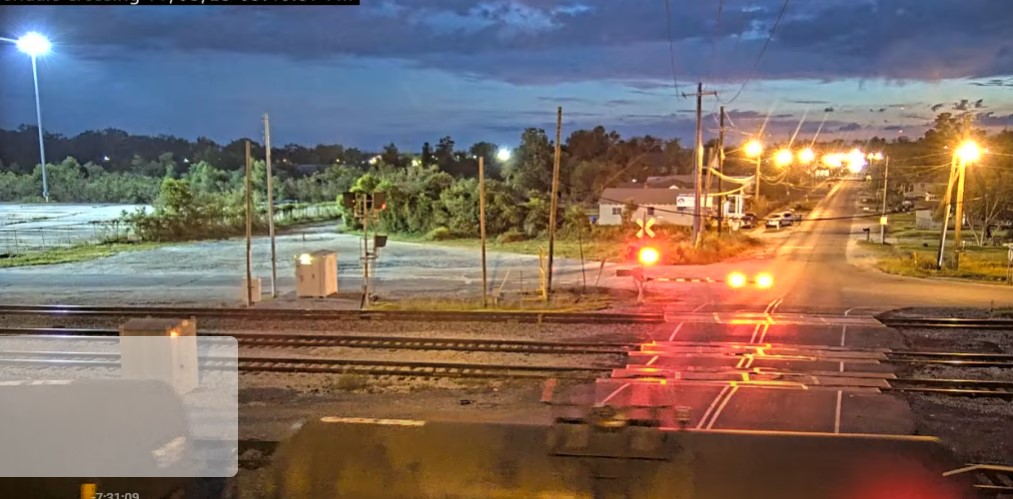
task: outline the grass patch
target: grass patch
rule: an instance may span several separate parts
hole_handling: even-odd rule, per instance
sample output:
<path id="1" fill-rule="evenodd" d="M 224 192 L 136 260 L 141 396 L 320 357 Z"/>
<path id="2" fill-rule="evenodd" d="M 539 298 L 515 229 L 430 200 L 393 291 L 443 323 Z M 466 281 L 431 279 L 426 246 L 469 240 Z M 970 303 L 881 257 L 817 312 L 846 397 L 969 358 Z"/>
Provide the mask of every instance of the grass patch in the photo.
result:
<path id="1" fill-rule="evenodd" d="M 585 293 L 568 290 L 555 290 L 549 302 L 543 302 L 540 295 L 536 293 L 528 293 L 522 296 L 512 296 L 494 305 L 491 296 L 489 308 L 483 308 L 481 298 L 456 298 L 409 299 L 377 303 L 370 306 L 369 310 L 393 310 L 450 312 L 461 311 L 522 311 L 545 312 L 582 312 L 606 309 L 612 304 L 613 299 L 608 293 L 589 291 Z"/>
<path id="2" fill-rule="evenodd" d="M 0 268 L 6 268 L 69 263 L 92 260 L 110 256 L 123 252 L 151 249 L 159 246 L 159 243 L 109 243 L 111 244 L 83 245 L 62 248 L 56 248 L 4 257 L 0 257 Z"/>
<path id="3" fill-rule="evenodd" d="M 862 242 L 858 243 L 868 248 L 874 248 L 879 256 L 876 266 L 882 271 L 892 274 L 916 277 L 946 277 L 991 282 L 1005 282 L 1007 270 L 1007 248 L 969 248 L 961 255 L 959 269 L 953 269 L 951 265 L 947 265 L 941 270 L 937 270 L 937 249 L 913 244 L 901 244 L 896 246 Z M 953 256 L 948 256 L 948 261 Z"/>
<path id="4" fill-rule="evenodd" d="M 678 233 L 660 235 L 651 241 L 662 251 L 662 264 L 705 264 L 714 263 L 741 255 L 763 246 L 763 241 L 741 233 L 726 233 L 719 237 L 713 233 L 703 234 L 699 247 L 694 248 L 689 244 L 688 236 Z M 600 235 L 580 240 L 573 236 L 557 237 L 554 244 L 554 253 L 557 258 L 579 259 L 582 251 L 584 260 L 588 262 L 606 260 L 614 262 L 624 257 L 626 245 L 634 240 L 631 229 L 629 239 L 610 235 Z M 514 240 L 491 237 L 487 239 L 487 250 L 537 256 L 541 249 L 548 253 L 548 238 Z M 390 236 L 393 241 L 426 243 L 444 246 L 477 249 L 482 244 L 479 238 L 454 238 L 434 241 L 423 235 L 409 235 L 399 234 Z"/>

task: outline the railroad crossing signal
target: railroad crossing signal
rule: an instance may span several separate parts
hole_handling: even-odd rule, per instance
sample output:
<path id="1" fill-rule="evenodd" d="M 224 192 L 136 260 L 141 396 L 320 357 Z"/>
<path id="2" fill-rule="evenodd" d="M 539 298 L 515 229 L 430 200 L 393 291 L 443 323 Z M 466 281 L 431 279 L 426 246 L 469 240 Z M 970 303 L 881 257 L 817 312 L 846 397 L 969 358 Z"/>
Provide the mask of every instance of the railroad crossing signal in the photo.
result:
<path id="1" fill-rule="evenodd" d="M 656 222 L 655 218 L 650 218 L 645 221 L 641 219 L 637 219 L 636 222 L 640 228 L 637 233 L 637 238 L 643 238 L 645 234 L 651 238 L 655 237 L 655 233 L 652 229 Z"/>

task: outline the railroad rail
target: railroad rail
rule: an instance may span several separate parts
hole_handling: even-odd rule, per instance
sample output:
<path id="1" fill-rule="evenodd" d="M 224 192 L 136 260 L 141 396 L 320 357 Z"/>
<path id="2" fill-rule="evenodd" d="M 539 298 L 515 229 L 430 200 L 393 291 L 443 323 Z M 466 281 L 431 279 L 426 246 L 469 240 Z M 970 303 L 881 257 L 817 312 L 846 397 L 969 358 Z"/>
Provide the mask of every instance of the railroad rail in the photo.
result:
<path id="1" fill-rule="evenodd" d="M 902 329 L 907 328 L 936 328 L 940 329 L 947 328 L 976 329 L 1013 330 L 1013 319 L 958 318 L 936 317 L 897 317 L 883 316 L 877 318 L 880 322 L 889 327 Z"/>
<path id="2" fill-rule="evenodd" d="M 887 380 L 890 386 L 887 390 L 894 391 L 924 393 L 959 396 L 988 397 L 1013 399 L 1013 382 L 1009 381 L 923 378 L 892 378 Z"/>
<path id="3" fill-rule="evenodd" d="M 538 354 L 586 354 L 621 355 L 635 349 L 638 345 L 631 343 L 562 342 L 525 340 L 508 340 L 477 338 L 437 338 L 397 336 L 309 334 L 265 333 L 199 333 L 199 336 L 210 337 L 233 336 L 243 347 L 300 348 L 328 347 L 404 350 L 440 350 L 478 352 Z M 0 328 L 0 335 L 29 335 L 57 339 L 73 339 L 83 337 L 115 337 L 120 332 L 116 329 L 66 328 Z"/>
<path id="4" fill-rule="evenodd" d="M 555 377 L 569 379 L 594 379 L 607 376 L 616 366 L 585 367 L 581 366 L 471 363 L 330 358 L 242 356 L 236 365 L 235 359 L 216 357 L 200 358 L 203 368 L 236 368 L 241 372 L 318 373 L 327 374 L 355 374 L 377 376 L 443 377 L 454 378 L 540 378 Z M 91 367 L 118 368 L 120 355 L 114 352 L 34 351 L 0 351 L 0 364 L 7 364 L 42 367 Z"/>
<path id="5" fill-rule="evenodd" d="M 54 305 L 1 305 L 0 315 L 82 316 L 155 317 L 198 317 L 273 320 L 375 320 L 398 321 L 509 321 L 529 323 L 590 323 L 601 324 L 664 323 L 664 314 L 640 313 L 527 311 L 432 311 L 340 310 L 239 308 L 149 307 L 132 306 L 116 307 L 105 307 Z"/>
<path id="6" fill-rule="evenodd" d="M 1006 499 L 1013 497 L 1013 466 L 987 463 L 981 464 L 970 463 L 961 468 L 945 472 L 942 476 L 952 476 L 960 474 L 972 474 L 975 483 L 973 487 L 980 497 L 990 497 Z"/>

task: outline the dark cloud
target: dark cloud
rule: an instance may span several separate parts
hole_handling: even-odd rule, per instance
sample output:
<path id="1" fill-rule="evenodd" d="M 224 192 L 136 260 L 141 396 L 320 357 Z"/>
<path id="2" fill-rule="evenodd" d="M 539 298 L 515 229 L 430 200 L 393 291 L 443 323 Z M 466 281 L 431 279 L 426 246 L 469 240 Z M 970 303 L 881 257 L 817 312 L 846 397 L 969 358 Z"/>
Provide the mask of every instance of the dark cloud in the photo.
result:
<path id="1" fill-rule="evenodd" d="M 940 109 L 946 106 L 945 105 L 944 103 L 937 103 L 939 104 L 935 104 L 930 107 L 931 111 L 936 112 Z"/>
<path id="2" fill-rule="evenodd" d="M 973 82 L 970 84 L 976 86 L 989 87 L 1013 87 L 1013 77 L 1009 78 L 998 79 L 991 79 L 985 82 Z"/>
<path id="3" fill-rule="evenodd" d="M 984 107 L 983 102 L 984 99 L 979 99 L 974 102 L 974 108 L 979 109 L 983 108 Z"/>
<path id="4" fill-rule="evenodd" d="M 521 84 L 605 79 L 628 82 L 645 91 L 673 86 L 663 5 L 653 1 L 623 2 L 612 0 L 492 0 L 479 3 L 469 0 L 379 0 L 354 8 L 306 7 L 300 8 L 240 7 L 152 7 L 141 9 L 93 7 L 5 7 L 4 26 L 51 26 L 64 52 L 80 58 L 151 58 L 167 52 L 197 53 L 207 51 L 273 56 L 299 61 L 327 61 L 347 57 L 396 59 L 424 67 Z M 757 69 L 756 57 L 779 10 L 782 0 L 753 0 L 747 5 L 731 3 L 723 9 L 719 30 L 715 30 L 715 9 L 711 2 L 680 2 L 672 17 L 677 77 L 686 83 L 706 75 L 717 81 L 740 81 L 743 77 L 836 79 L 844 77 L 936 80 L 955 77 L 1006 77 L 1013 66 L 1013 53 L 1007 40 L 1013 38 L 1013 3 L 1008 0 L 890 0 L 888 8 L 884 2 L 832 0 L 792 3 Z M 710 44 L 715 43 L 717 58 L 712 62 Z"/>
<path id="5" fill-rule="evenodd" d="M 997 115 L 993 112 L 985 112 L 983 113 L 977 113 L 975 117 L 975 124 L 979 126 L 992 127 L 1008 127 L 1013 126 L 1013 114 Z"/>
<path id="6" fill-rule="evenodd" d="M 970 108 L 968 99 L 962 99 L 952 105 L 952 109 L 959 111 L 966 111 Z"/>
<path id="7" fill-rule="evenodd" d="M 899 131 L 903 130 L 904 127 L 899 125 L 890 125 L 882 127 L 883 130 L 888 131 Z"/>
<path id="8" fill-rule="evenodd" d="M 605 102 L 605 106 L 623 106 L 635 104 L 637 103 L 637 101 L 628 99 L 612 99 L 614 100 L 609 100 Z"/>
<path id="9" fill-rule="evenodd" d="M 789 99 L 786 101 L 790 103 L 805 104 L 829 104 L 832 102 L 820 100 L 791 99 Z"/>
<path id="10" fill-rule="evenodd" d="M 836 130 L 840 132 L 847 132 L 856 131 L 862 129 L 862 124 L 852 122 L 838 127 Z"/>

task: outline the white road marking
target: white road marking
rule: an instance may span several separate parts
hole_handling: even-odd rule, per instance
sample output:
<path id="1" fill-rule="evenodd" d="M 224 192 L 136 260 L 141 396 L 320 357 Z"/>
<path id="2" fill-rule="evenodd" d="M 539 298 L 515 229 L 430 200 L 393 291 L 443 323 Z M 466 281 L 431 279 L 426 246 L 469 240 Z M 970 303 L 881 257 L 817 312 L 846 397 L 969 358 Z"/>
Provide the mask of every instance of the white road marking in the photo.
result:
<path id="1" fill-rule="evenodd" d="M 622 391 L 631 385 L 631 383 L 626 383 L 621 386 L 600 402 L 598 404 L 606 404 L 610 400 L 616 396 Z"/>
<path id="2" fill-rule="evenodd" d="M 847 328 L 846 324 L 845 326 L 842 326 L 842 330 L 840 342 L 840 346 L 843 347 L 845 346 Z"/>
<path id="3" fill-rule="evenodd" d="M 669 342 L 674 341 L 675 336 L 676 336 L 685 323 L 684 322 L 680 322 L 675 328 L 671 335 L 669 336 L 668 340 Z"/>
<path id="4" fill-rule="evenodd" d="M 857 307 L 854 307 L 850 308 L 844 312 L 844 316 L 847 317 L 851 311 L 852 311 L 856 308 L 859 308 Z"/>
<path id="5" fill-rule="evenodd" d="M 725 385 L 719 393 L 714 399 L 710 405 L 704 413 L 696 426 L 696 429 L 703 429 L 708 420 L 710 415 L 724 395 L 728 391 L 731 389 L 731 385 Z"/>
<path id="6" fill-rule="evenodd" d="M 839 390 L 837 391 L 836 404 L 835 418 L 834 429 L 834 433 L 840 433 L 841 421 L 842 395 L 843 391 Z"/>
<path id="7" fill-rule="evenodd" d="M 766 335 L 769 330 L 770 325 L 768 324 L 763 324 L 762 327 L 762 332 L 757 343 L 764 343 Z"/>
<path id="8" fill-rule="evenodd" d="M 692 310 L 692 312 L 697 312 L 708 305 L 710 305 L 710 302 L 705 302 L 703 303 Z"/>
<path id="9" fill-rule="evenodd" d="M 712 429 L 718 418 L 723 410 L 727 405 L 730 401 L 733 396 L 737 391 L 739 387 L 735 385 L 725 398 L 724 400 L 714 413 L 711 418 L 711 419 L 706 428 L 708 429 Z"/>
<path id="10" fill-rule="evenodd" d="M 649 365 L 651 365 L 659 359 L 659 356 L 653 356 L 645 365 L 651 366 Z"/>

